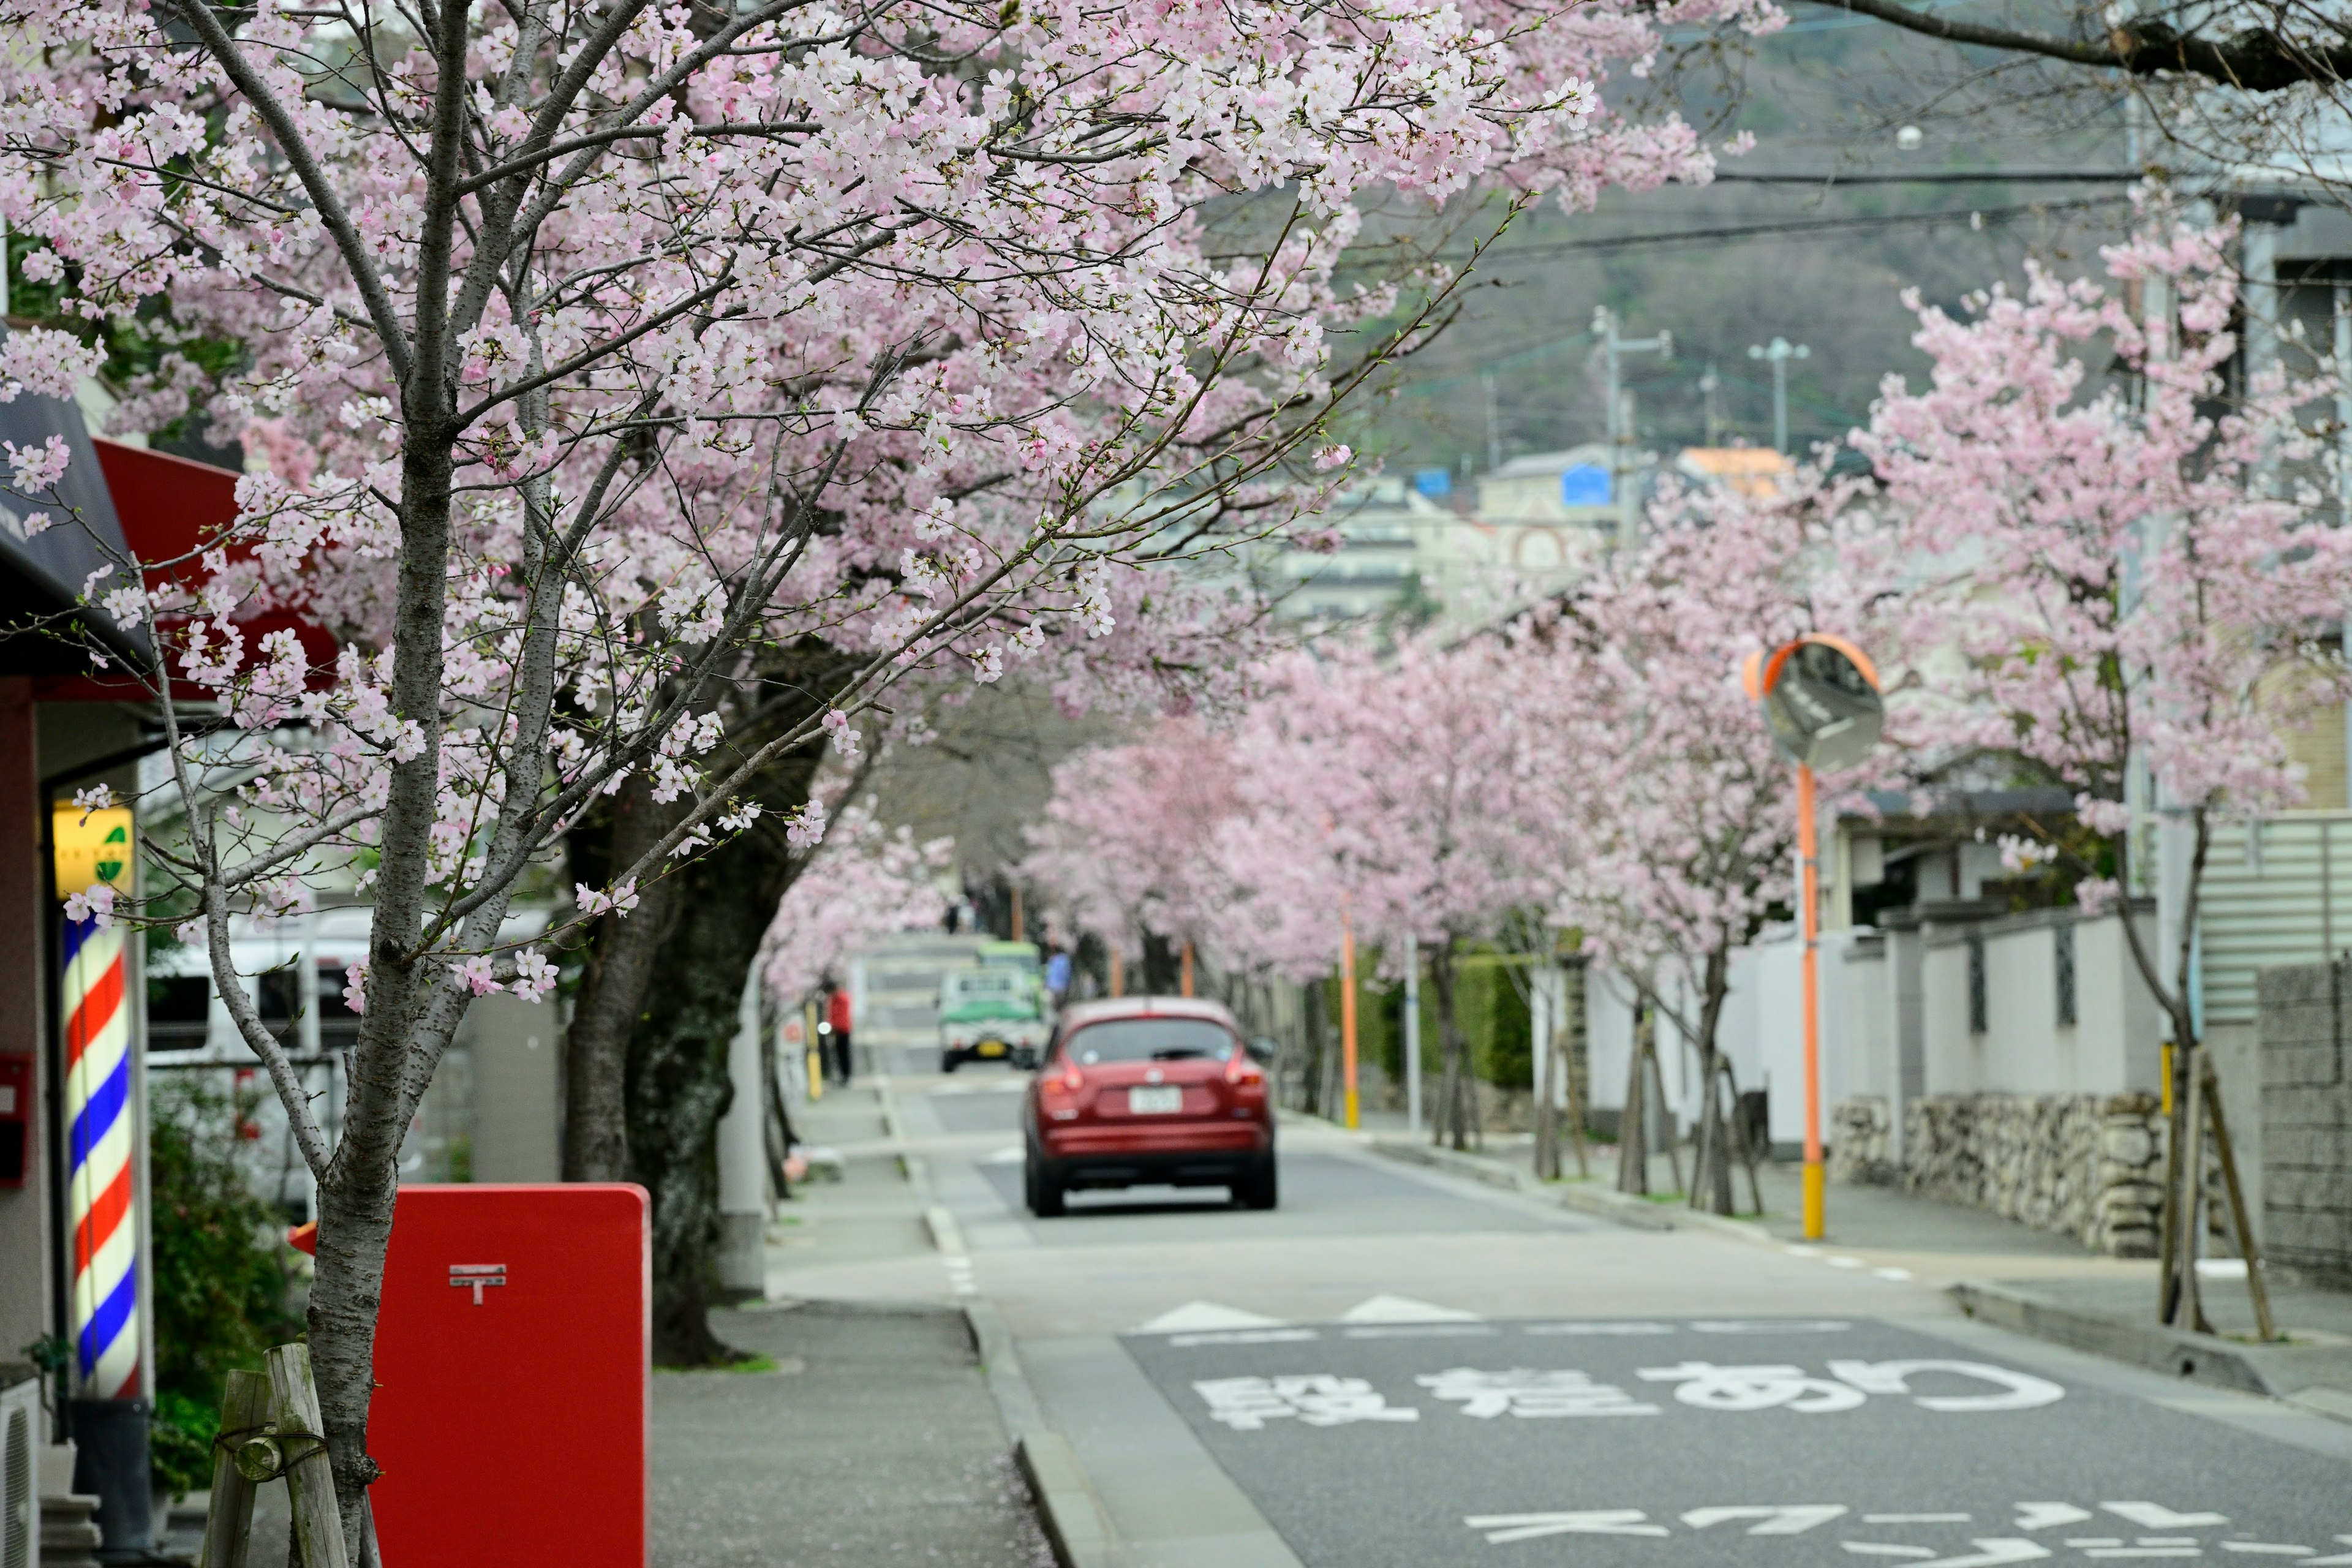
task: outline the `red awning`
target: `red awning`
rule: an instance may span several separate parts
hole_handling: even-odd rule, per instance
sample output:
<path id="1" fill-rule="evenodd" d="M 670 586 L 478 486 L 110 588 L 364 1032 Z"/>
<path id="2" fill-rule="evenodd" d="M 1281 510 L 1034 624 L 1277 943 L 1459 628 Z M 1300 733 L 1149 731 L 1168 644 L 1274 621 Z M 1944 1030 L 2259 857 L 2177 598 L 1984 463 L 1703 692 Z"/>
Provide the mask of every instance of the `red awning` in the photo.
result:
<path id="1" fill-rule="evenodd" d="M 189 559 L 235 521 L 236 473 L 162 452 L 98 438 L 92 440 L 128 547 L 142 563 Z M 38 701 L 102 700 L 142 701 L 149 696 L 139 680 L 128 675 L 83 674 L 37 678 L 33 694 Z M 251 647 L 270 632 L 289 627 L 295 631 L 313 668 L 331 667 L 338 647 L 331 634 L 289 611 L 268 611 L 238 620 Z M 174 692 L 185 700 L 207 700 L 214 695 L 208 689 L 176 680 Z M 151 590 L 165 586 L 174 573 L 151 570 L 146 576 Z"/>

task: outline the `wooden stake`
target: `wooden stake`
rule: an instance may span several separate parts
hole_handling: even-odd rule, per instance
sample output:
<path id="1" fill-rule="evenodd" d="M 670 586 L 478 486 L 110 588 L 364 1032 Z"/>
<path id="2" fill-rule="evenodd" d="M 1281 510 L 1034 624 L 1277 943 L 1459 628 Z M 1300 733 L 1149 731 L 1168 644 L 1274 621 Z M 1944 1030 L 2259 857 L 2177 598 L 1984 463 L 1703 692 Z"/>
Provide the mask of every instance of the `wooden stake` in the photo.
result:
<path id="1" fill-rule="evenodd" d="M 1580 1179 L 1589 1179 L 1591 1174 L 1584 1129 L 1582 1123 L 1584 1113 L 1577 1080 L 1572 1054 L 1563 1049 L 1559 1059 L 1567 1104 L 1565 1113 L 1577 1163 Z"/>
<path id="2" fill-rule="evenodd" d="M 1663 1142 L 1668 1154 L 1675 1192 L 1680 1193 L 1687 1190 L 1682 1173 L 1677 1142 L 1673 1124 L 1671 1109 L 1664 1088 L 1662 1065 L 1655 1047 L 1655 1032 L 1654 1028 L 1646 1051 L 1648 1067 L 1655 1096 Z"/>
<path id="3" fill-rule="evenodd" d="M 2200 1053 L 2205 1102 L 2229 1199 L 2240 1254 L 2246 1267 L 2249 1294 L 2260 1341 L 2268 1342 L 2276 1337 L 2262 1269 L 2259 1244 L 2255 1237 L 2227 1128 L 2217 1073 L 2209 1053 Z"/>
<path id="4" fill-rule="evenodd" d="M 1759 1155 L 1739 1116 L 1739 1098 L 1735 1073 L 1727 1055 L 1718 1053 L 1717 1059 L 1731 1102 L 1731 1132 L 1736 1141 L 1735 1145 L 1750 1179 L 1751 1195 L 1757 1215 L 1760 1217 L 1765 1214 L 1759 1177 Z"/>
<path id="5" fill-rule="evenodd" d="M 268 1353 L 267 1363 L 277 1415 L 278 1437 L 286 1449 L 286 1472 L 295 1539 L 305 1568 L 350 1568 L 307 1345 L 297 1343 L 275 1347 Z"/>
<path id="6" fill-rule="evenodd" d="M 227 1374 L 205 1534 L 199 1558 L 200 1568 L 247 1568 L 256 1488 L 240 1471 L 235 1460 L 235 1447 L 268 1423 L 272 1401 L 268 1381 L 262 1373 L 234 1370 Z"/>

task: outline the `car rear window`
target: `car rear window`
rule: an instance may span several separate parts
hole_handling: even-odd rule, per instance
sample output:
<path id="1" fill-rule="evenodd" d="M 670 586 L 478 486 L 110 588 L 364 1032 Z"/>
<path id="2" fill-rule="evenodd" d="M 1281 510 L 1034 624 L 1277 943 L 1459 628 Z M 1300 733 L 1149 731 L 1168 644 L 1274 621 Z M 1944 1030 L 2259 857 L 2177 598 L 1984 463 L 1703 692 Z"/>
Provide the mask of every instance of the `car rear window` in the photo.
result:
<path id="1" fill-rule="evenodd" d="M 1221 1025 L 1201 1018 L 1162 1018 L 1110 1019 L 1083 1026 L 1071 1036 L 1064 1049 L 1081 1066 L 1114 1062 L 1206 1058 L 1226 1061 L 1235 1047 L 1233 1037 Z"/>

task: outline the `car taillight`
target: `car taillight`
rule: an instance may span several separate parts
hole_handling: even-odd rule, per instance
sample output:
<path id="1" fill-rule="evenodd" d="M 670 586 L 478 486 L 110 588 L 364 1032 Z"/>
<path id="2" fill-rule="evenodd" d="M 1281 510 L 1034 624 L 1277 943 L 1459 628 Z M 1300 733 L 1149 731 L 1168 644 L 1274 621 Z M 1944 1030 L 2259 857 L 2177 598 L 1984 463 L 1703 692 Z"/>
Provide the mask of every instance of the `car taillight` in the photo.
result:
<path id="1" fill-rule="evenodd" d="M 1229 1084 L 1239 1086 L 1255 1086 L 1264 1084 L 1264 1075 L 1257 1063 L 1245 1053 L 1237 1051 L 1226 1062 L 1225 1078 Z"/>
<path id="2" fill-rule="evenodd" d="M 1076 1093 L 1085 1086 L 1083 1077 L 1076 1064 L 1065 1058 L 1061 1064 L 1061 1070 L 1057 1075 L 1045 1080 L 1045 1087 L 1049 1090 L 1058 1090 L 1065 1093 Z"/>

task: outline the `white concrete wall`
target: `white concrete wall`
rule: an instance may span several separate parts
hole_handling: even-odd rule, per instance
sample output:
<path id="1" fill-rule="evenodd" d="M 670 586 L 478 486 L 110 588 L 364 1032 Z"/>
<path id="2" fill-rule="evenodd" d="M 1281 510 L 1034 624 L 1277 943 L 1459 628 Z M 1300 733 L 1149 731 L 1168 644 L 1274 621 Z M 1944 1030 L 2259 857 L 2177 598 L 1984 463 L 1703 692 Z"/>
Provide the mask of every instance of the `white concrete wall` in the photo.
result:
<path id="1" fill-rule="evenodd" d="M 1843 1097 L 1873 1096 L 1891 1099 L 1898 1090 L 1884 948 L 1865 931 L 1837 933 L 1850 938 L 1842 947 L 1834 980 L 1824 971 L 1824 994 L 1833 990 L 1841 995 L 1843 1026 L 1839 1060 Z"/>
<path id="2" fill-rule="evenodd" d="M 1586 998 L 1587 1068 L 1594 1109 L 1622 1111 L 1624 1108 L 1629 1063 L 1632 1056 L 1635 1008 L 1633 987 L 1620 973 L 1597 965 L 1589 972 Z"/>
<path id="3" fill-rule="evenodd" d="M 1969 948 L 1964 930 L 1945 928 L 1929 934 L 1925 960 L 1927 981 L 1927 1091 L 1931 1094 L 2001 1093 L 2042 1095 L 2158 1089 L 2160 1017 L 2130 957 L 2118 916 L 2074 921 L 2077 1024 L 2062 1026 L 2057 1020 L 2055 917 L 2032 916 L 1984 922 L 1987 1029 L 1978 1036 L 1969 1030 Z"/>
<path id="4" fill-rule="evenodd" d="M 2158 1089 L 2161 1016 L 2133 965 L 2118 917 L 2075 921 L 2076 1025 L 2057 1024 L 2054 915 L 2034 914 L 1984 922 L 1988 1028 L 1979 1036 L 1969 1031 L 1967 929 L 1950 925 L 1927 930 L 1924 954 L 1925 1093 L 2105 1093 Z M 1801 1141 L 1803 1128 L 1801 949 L 1792 931 L 1776 930 L 1736 953 L 1719 1040 L 1744 1088 L 1769 1090 L 1771 1137 L 1781 1145 Z M 1889 964 L 1873 933 L 1863 929 L 1823 932 L 1820 947 L 1822 1071 L 1823 1106 L 1864 1094 L 1899 1100 L 1899 1068 Z M 1596 1057 L 1596 1091 L 1622 1100 L 1622 1056 L 1612 1082 L 1601 1079 Z M 1675 1097 L 1686 1121 L 1696 1103 L 1696 1089 Z"/>

